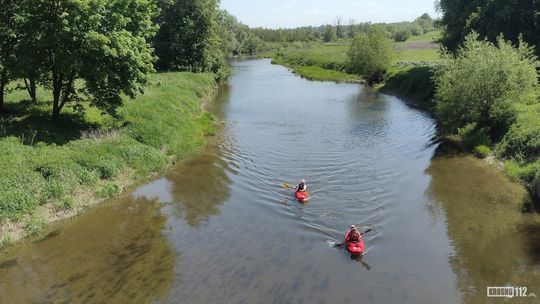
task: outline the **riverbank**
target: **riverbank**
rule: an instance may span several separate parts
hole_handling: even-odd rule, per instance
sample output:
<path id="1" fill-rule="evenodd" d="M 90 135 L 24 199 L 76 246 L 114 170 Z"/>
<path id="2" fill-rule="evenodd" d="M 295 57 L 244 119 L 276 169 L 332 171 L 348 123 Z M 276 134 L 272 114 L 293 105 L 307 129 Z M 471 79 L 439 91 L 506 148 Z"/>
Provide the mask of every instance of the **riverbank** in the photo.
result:
<path id="1" fill-rule="evenodd" d="M 450 136 L 452 141 L 462 145 L 462 149 L 483 159 L 491 164 L 495 163 L 501 169 L 514 181 L 523 184 L 534 196 L 539 186 L 534 186 L 540 183 L 540 160 L 538 156 L 540 137 L 540 121 L 539 117 L 540 105 L 534 104 L 520 104 L 515 106 L 515 121 L 509 131 L 513 134 L 498 142 L 494 142 L 489 145 L 461 140 L 459 134 Z M 385 82 L 376 88 L 386 94 L 396 95 L 407 100 L 410 105 L 425 111 L 435 117 L 435 106 L 434 97 L 436 88 L 433 80 L 434 70 L 439 63 L 438 45 L 427 40 L 437 38 L 426 35 L 413 41 L 401 43 L 396 43 L 397 57 L 387 72 Z M 284 65 L 303 77 L 314 80 L 342 82 L 362 82 L 359 76 L 351 75 L 346 73 L 346 52 L 349 46 L 343 42 L 339 44 L 306 43 L 302 45 L 293 44 L 262 54 L 261 57 L 271 58 L 273 63 Z"/>
<path id="2" fill-rule="evenodd" d="M 4 247 L 21 238 L 39 233 L 48 223 L 77 215 L 87 208 L 119 194 L 125 187 L 146 180 L 200 148 L 204 142 L 204 136 L 214 134 L 213 116 L 206 112 L 202 105 L 213 97 L 218 85 L 213 74 L 172 73 L 152 74 L 152 83 L 145 93 L 130 101 L 126 100 L 124 105 L 118 110 L 118 118 L 103 115 L 96 109 L 89 106 L 83 114 L 73 109 L 67 110 L 58 123 L 53 125 L 48 118 L 49 102 L 44 101 L 34 104 L 24 101 L 21 91 L 14 91 L 7 96 L 7 113 L 1 118 L 0 143 L 0 167 L 4 168 L 0 174 L 0 247 Z M 39 99 L 47 100 L 48 92 L 39 89 Z"/>

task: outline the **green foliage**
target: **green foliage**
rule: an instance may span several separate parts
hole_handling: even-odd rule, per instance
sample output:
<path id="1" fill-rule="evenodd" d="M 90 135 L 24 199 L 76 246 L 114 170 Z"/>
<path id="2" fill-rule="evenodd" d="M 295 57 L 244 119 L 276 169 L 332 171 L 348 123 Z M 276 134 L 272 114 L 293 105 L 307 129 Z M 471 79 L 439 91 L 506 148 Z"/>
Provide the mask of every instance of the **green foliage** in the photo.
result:
<path id="1" fill-rule="evenodd" d="M 392 43 L 389 41 L 384 32 L 378 29 L 372 28 L 368 34 L 360 34 L 355 37 L 347 54 L 349 71 L 364 76 L 369 84 L 372 84 L 380 82 L 384 79 L 384 75 L 389 67 L 395 52 Z"/>
<path id="2" fill-rule="evenodd" d="M 348 82 L 359 82 L 360 78 L 356 75 L 352 75 L 344 72 L 322 68 L 318 66 L 297 66 L 293 68 L 294 72 L 308 79 L 322 81 Z"/>
<path id="3" fill-rule="evenodd" d="M 163 85 L 152 90 L 152 94 L 140 96 L 136 102 L 127 104 L 120 112 L 121 118 L 127 122 L 127 131 L 130 136 L 143 143 L 158 149 L 165 149 L 170 156 L 181 157 L 193 151 L 203 142 L 204 134 L 197 120 L 203 113 L 199 99 L 207 97 L 215 85 L 214 76 L 210 74 L 166 73 L 156 75 L 156 80 L 160 81 Z"/>
<path id="4" fill-rule="evenodd" d="M 45 220 L 36 216 L 33 215 L 24 221 L 24 229 L 27 235 L 28 236 L 32 236 L 38 234 L 42 232 L 46 225 L 46 224 Z"/>
<path id="5" fill-rule="evenodd" d="M 159 58 L 156 65 L 157 69 L 164 71 L 177 71 L 210 72 L 218 73 L 225 68 L 223 54 L 219 46 L 218 27 L 218 0 L 173 0 L 159 2 L 161 12 L 156 21 L 159 26 L 159 30 L 154 40 L 155 53 Z"/>
<path id="6" fill-rule="evenodd" d="M 521 1 L 493 0 L 439 0 L 439 7 L 442 13 L 441 23 L 444 27 L 442 42 L 450 51 L 456 52 L 467 36 L 471 31 L 475 31 L 479 33 L 480 37 L 485 38 L 492 42 L 496 42 L 498 36 L 502 33 L 504 37 L 510 40 L 514 43 L 518 43 L 520 34 L 527 43 L 536 46 L 536 51 L 540 52 L 540 24 L 539 20 L 540 4 L 539 0 Z"/>
<path id="7" fill-rule="evenodd" d="M 55 208 L 58 210 L 70 210 L 74 208 L 75 204 L 75 202 L 72 196 L 64 196 L 59 202 L 55 203 Z"/>
<path id="8" fill-rule="evenodd" d="M 480 157 L 483 158 L 487 157 L 491 153 L 491 149 L 488 146 L 484 145 L 479 145 L 474 148 L 474 150 L 475 154 Z"/>
<path id="9" fill-rule="evenodd" d="M 171 155 L 178 158 L 192 152 L 202 144 L 205 134 L 213 134 L 213 117 L 202 110 L 201 99 L 209 98 L 209 93 L 216 87 L 213 74 L 169 73 L 153 75 L 155 82 L 161 85 L 149 89 L 145 95 L 140 96 L 120 109 L 121 117 L 127 119 L 118 121 L 116 125 L 123 126 L 118 130 L 100 129 L 86 132 L 82 138 L 66 141 L 62 146 L 41 141 L 32 145 L 27 141 L 14 137 L 0 137 L 0 213 L 0 222 L 7 220 L 17 221 L 33 211 L 41 204 L 51 203 L 57 210 L 70 209 L 75 205 L 75 195 L 80 190 L 87 190 L 88 186 L 105 185 L 99 192 L 107 197 L 117 193 L 118 187 L 114 186 L 114 178 L 126 172 L 126 178 L 145 177 L 164 168 L 168 162 L 168 157 L 161 151 L 166 150 Z M 85 115 L 84 119 L 94 119 Z M 156 144 L 155 148 L 147 143 Z"/>
<path id="10" fill-rule="evenodd" d="M 540 177 L 540 159 L 533 162 L 519 162 L 514 160 L 510 160 L 505 163 L 505 171 L 510 178 L 515 181 L 522 181 L 530 185 L 536 178 Z"/>
<path id="11" fill-rule="evenodd" d="M 336 30 L 333 26 L 329 25 L 326 25 L 324 28 L 323 37 L 323 41 L 325 42 L 329 42 L 333 41 L 337 39 L 337 35 Z"/>
<path id="12" fill-rule="evenodd" d="M 463 47 L 459 51 L 456 57 L 446 55 L 446 64 L 441 65 L 435 75 L 437 107 L 437 117 L 447 132 L 455 132 L 459 129 L 474 123 L 477 129 L 485 128 L 492 140 L 497 140 L 504 135 L 515 119 L 514 103 L 525 103 L 534 95 L 538 86 L 536 70 L 538 63 L 531 50 L 526 44 L 521 43 L 519 47 L 515 48 L 500 37 L 496 46 L 489 42 L 476 40 L 479 36 L 473 33 L 467 37 Z"/>
<path id="13" fill-rule="evenodd" d="M 388 70 L 388 75 L 383 88 L 382 91 L 389 93 L 397 94 L 413 98 L 413 100 L 419 102 L 421 107 L 430 111 L 433 110 L 434 106 L 432 100 L 435 93 L 435 85 L 433 81 L 433 67 L 429 66 L 409 66 L 403 67 L 393 66 Z"/>
<path id="14" fill-rule="evenodd" d="M 205 136 L 212 136 L 216 134 L 215 123 L 215 118 L 211 113 L 207 112 L 199 118 L 198 123 Z"/>
<path id="15" fill-rule="evenodd" d="M 487 128 L 479 128 L 476 123 L 470 123 L 465 126 L 461 128 L 458 128 L 457 133 L 463 145 L 466 149 L 471 150 L 477 146 L 481 145 L 488 146 L 492 144 L 491 139 L 489 134 Z"/>
<path id="16" fill-rule="evenodd" d="M 218 24 L 221 41 L 221 48 L 224 53 L 229 56 L 235 56 L 243 54 L 247 54 L 252 55 L 264 49 L 264 41 L 251 29 L 237 20 L 237 19 L 226 11 L 223 10 L 218 13 Z"/>
<path id="17" fill-rule="evenodd" d="M 393 39 L 397 42 L 402 42 L 406 41 L 410 38 L 412 34 L 411 30 L 407 29 L 403 29 L 398 31 L 393 34 Z"/>
<path id="18" fill-rule="evenodd" d="M 496 148 L 497 153 L 502 157 L 513 158 L 528 162 L 532 162 L 536 158 L 540 157 L 540 103 L 538 101 L 532 104 L 523 104 L 517 105 L 517 118 L 515 123 L 510 128 Z"/>
<path id="19" fill-rule="evenodd" d="M 425 13 L 413 21 L 415 26 L 417 25 L 421 28 L 421 32 L 426 33 L 434 30 L 434 22 L 432 18 L 426 13 Z M 419 30 L 417 35 L 414 30 L 412 34 L 416 36 L 418 35 L 422 35 Z"/>
<path id="20" fill-rule="evenodd" d="M 10 0 L 1 0 L 0 3 L 0 74 L 0 112 L 3 111 L 5 87 L 11 78 L 13 78 L 13 71 L 9 69 L 15 62 L 15 48 L 17 37 L 14 29 L 15 19 L 15 15 L 18 10 L 18 1 Z"/>
<path id="21" fill-rule="evenodd" d="M 105 198 L 110 198 L 116 195 L 120 192 L 120 188 L 115 183 L 109 182 L 108 182 L 99 189 L 96 193 L 96 197 L 107 199 Z"/>
<path id="22" fill-rule="evenodd" d="M 153 0 L 116 0 L 112 1 L 96 0 L 70 0 L 66 1 L 52 0 L 24 0 L 22 3 L 20 23 L 17 29 L 19 37 L 17 60 L 25 62 L 31 70 L 39 71 L 38 80 L 53 91 L 53 118 L 58 118 L 60 112 L 66 103 L 71 102 L 77 103 L 84 98 L 88 99 L 96 106 L 105 112 L 112 113 L 122 102 L 120 93 L 132 97 L 142 91 L 147 81 L 147 74 L 153 70 L 153 55 L 147 40 L 154 35 L 156 29 L 152 19 L 157 9 Z M 81 90 L 74 87 L 77 79 L 83 80 Z"/>

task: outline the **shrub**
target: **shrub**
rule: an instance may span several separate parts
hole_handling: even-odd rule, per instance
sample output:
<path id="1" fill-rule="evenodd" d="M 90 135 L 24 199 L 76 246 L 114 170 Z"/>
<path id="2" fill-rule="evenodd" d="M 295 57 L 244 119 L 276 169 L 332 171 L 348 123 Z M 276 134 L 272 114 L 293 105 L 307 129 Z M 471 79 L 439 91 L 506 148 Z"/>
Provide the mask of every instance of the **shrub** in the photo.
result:
<path id="1" fill-rule="evenodd" d="M 484 158 L 488 156 L 491 152 L 491 149 L 487 146 L 483 145 L 479 145 L 475 147 L 474 151 L 478 157 Z"/>
<path id="2" fill-rule="evenodd" d="M 108 182 L 100 189 L 96 192 L 96 195 L 101 198 L 108 198 L 112 197 L 120 192 L 119 186 L 111 182 Z"/>
<path id="3" fill-rule="evenodd" d="M 470 150 L 477 146 L 487 146 L 491 145 L 491 140 L 486 128 L 478 128 L 476 123 L 471 123 L 463 127 L 458 129 L 458 134 L 464 147 L 469 150 Z"/>
<path id="4" fill-rule="evenodd" d="M 348 68 L 351 72 L 361 75 L 366 78 L 368 84 L 372 85 L 382 81 L 387 70 L 391 62 L 395 51 L 392 44 L 383 31 L 377 28 L 371 28 L 368 34 L 361 33 L 354 38 L 347 54 Z"/>
<path id="5" fill-rule="evenodd" d="M 411 37 L 412 33 L 411 30 L 407 29 L 404 29 L 400 30 L 395 33 L 394 33 L 393 37 L 396 42 L 403 42 L 407 40 Z"/>
<path id="6" fill-rule="evenodd" d="M 496 151 L 500 156 L 509 158 L 511 157 L 527 161 L 535 160 L 540 154 L 540 103 L 530 105 L 524 105 L 520 106 L 517 116 L 517 121 L 510 128 L 508 132 L 497 146 Z"/>
<path id="7" fill-rule="evenodd" d="M 491 138 L 495 141 L 499 140 L 506 132 L 515 119 L 515 103 L 526 103 L 533 96 L 538 86 L 536 70 L 538 63 L 532 49 L 521 41 L 518 47 L 513 47 L 511 43 L 504 41 L 502 36 L 498 38 L 496 45 L 484 40 L 479 41 L 477 33 L 472 33 L 466 37 L 463 47 L 459 49 L 456 57 L 445 54 L 446 63 L 435 72 L 436 96 L 437 104 L 436 109 L 437 117 L 446 131 L 452 133 L 469 124 L 474 123 L 478 129 L 486 128 Z"/>
<path id="8" fill-rule="evenodd" d="M 510 160 L 505 163 L 505 170 L 508 176 L 515 181 L 522 181 L 526 183 L 531 184 L 536 178 L 540 177 L 540 159 L 536 161 L 529 163 L 521 163 L 516 161 Z"/>

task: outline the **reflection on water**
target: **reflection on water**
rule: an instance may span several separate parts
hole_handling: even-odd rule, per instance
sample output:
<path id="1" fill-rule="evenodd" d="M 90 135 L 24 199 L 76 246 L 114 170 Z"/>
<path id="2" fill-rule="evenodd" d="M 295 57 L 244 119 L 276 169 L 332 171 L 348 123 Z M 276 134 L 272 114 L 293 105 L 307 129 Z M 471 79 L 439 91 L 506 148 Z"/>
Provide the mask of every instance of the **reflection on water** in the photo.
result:
<path id="1" fill-rule="evenodd" d="M 539 285 L 539 216 L 520 212 L 525 192 L 479 161 L 471 158 L 435 153 L 436 126 L 429 116 L 407 106 L 397 98 L 381 94 L 359 85 L 307 81 L 266 60 L 233 61 L 233 75 L 211 108 L 224 123 L 219 135 L 211 139 L 207 147 L 163 176 L 137 189 L 131 194 L 62 225 L 44 241 L 28 242 L 0 257 L 0 303 L 341 303 L 486 303 L 485 287 L 489 285 L 522 284 L 532 289 Z M 341 243 L 350 224 L 375 229 L 364 236 L 366 256 L 353 258 L 344 250 L 328 246 L 330 240 Z M 308 204 L 298 204 L 291 191 L 281 187 L 285 183 L 293 184 L 305 178 L 312 196 Z"/>
<path id="2" fill-rule="evenodd" d="M 527 286 L 530 292 L 536 292 L 540 297 L 540 253 L 539 249 L 540 221 L 536 215 L 521 212 L 523 204 L 529 197 L 523 187 L 511 183 L 496 170 L 488 167 L 481 161 L 470 157 L 460 156 L 442 152 L 434 157 L 427 172 L 433 177 L 427 194 L 432 198 L 429 209 L 441 211 L 432 213 L 435 216 L 444 217 L 448 228 L 448 235 L 454 245 L 455 253 L 448 259 L 457 277 L 457 283 L 466 303 L 487 303 L 486 290 L 487 286 Z M 530 299 L 512 299 L 512 303 L 532 303 Z"/>
<path id="3" fill-rule="evenodd" d="M 126 298 L 132 303 L 149 303 L 167 295 L 173 279 L 173 265 L 175 260 L 180 259 L 171 249 L 168 242 L 161 234 L 165 221 L 156 203 L 142 198 L 135 200 L 125 198 L 111 206 L 100 207 L 59 227 L 44 240 L 37 240 L 27 244 L 22 248 L 14 248 L 0 259 L 0 303 L 127 303 Z"/>

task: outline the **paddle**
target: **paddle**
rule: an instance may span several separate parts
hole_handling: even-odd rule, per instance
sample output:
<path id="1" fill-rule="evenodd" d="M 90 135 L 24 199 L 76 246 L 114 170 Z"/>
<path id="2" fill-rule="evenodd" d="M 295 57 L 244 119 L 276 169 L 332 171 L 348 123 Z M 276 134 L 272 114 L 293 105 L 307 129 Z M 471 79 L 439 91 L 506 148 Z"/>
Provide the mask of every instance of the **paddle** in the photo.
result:
<path id="1" fill-rule="evenodd" d="M 371 231 L 372 231 L 371 227 L 370 229 L 368 229 L 360 233 L 360 236 L 362 236 L 367 233 Z M 345 242 L 333 245 L 336 247 L 339 247 L 344 245 L 346 242 L 345 240 Z"/>

